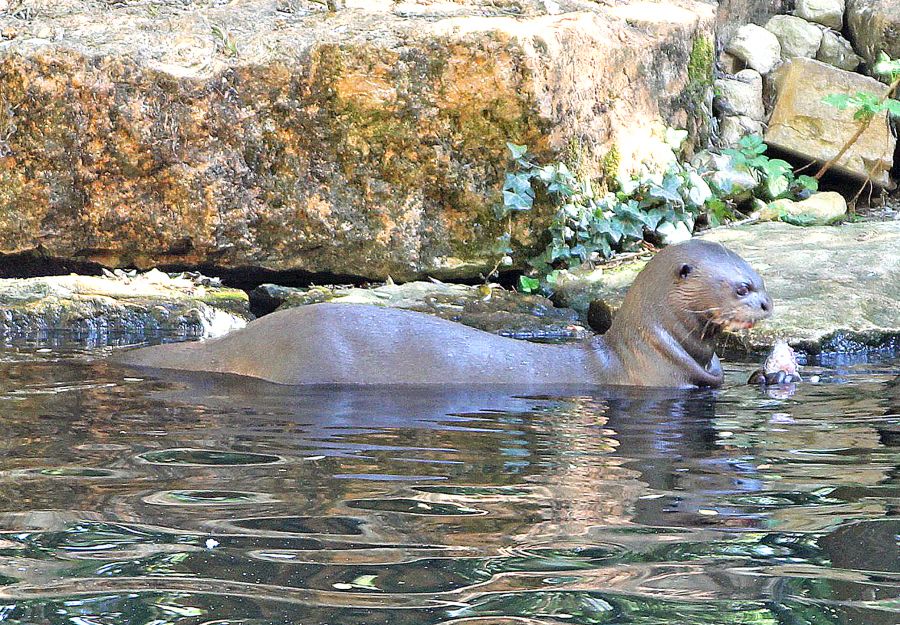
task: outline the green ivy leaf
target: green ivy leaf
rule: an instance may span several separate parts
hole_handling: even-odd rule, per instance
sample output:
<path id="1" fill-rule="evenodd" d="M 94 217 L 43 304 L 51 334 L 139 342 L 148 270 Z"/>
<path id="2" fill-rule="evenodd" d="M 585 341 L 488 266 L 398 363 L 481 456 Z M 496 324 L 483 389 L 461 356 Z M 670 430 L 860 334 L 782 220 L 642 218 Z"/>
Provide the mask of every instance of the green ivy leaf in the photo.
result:
<path id="1" fill-rule="evenodd" d="M 526 173 L 521 173 L 513 174 L 507 173 L 505 179 L 503 188 L 504 190 L 513 192 L 519 195 L 534 197 L 534 192 L 531 185 L 531 176 Z"/>
<path id="2" fill-rule="evenodd" d="M 653 208 L 644 213 L 645 218 L 644 222 L 648 229 L 655 231 L 660 223 L 666 218 L 668 214 L 672 212 L 670 209 L 664 208 Z"/>
<path id="3" fill-rule="evenodd" d="M 508 191 L 503 191 L 504 207 L 507 211 L 521 211 L 530 210 L 533 205 L 533 197 L 521 196 L 523 195 Z"/>
<path id="4" fill-rule="evenodd" d="M 834 93 L 825 96 L 822 100 L 824 103 L 844 111 L 849 107 L 851 98 L 848 94 Z"/>
<path id="5" fill-rule="evenodd" d="M 512 160 L 518 160 L 524 157 L 527 152 L 527 146 L 515 144 L 510 142 L 505 143 L 511 154 Z"/>
<path id="6" fill-rule="evenodd" d="M 767 178 L 765 184 L 767 193 L 773 200 L 781 197 L 789 190 L 790 182 L 786 176 L 776 176 Z"/>
<path id="7" fill-rule="evenodd" d="M 873 67 L 874 73 L 881 76 L 887 77 L 892 80 L 900 73 L 900 59 L 894 60 L 890 58 L 887 54 L 882 51 L 879 54 Z"/>
<path id="8" fill-rule="evenodd" d="M 499 255 L 510 254 L 514 251 L 511 246 L 511 234 L 507 232 L 496 238 L 493 251 L 494 253 Z"/>
<path id="9" fill-rule="evenodd" d="M 884 108 L 892 115 L 896 117 L 900 117 L 900 100 L 892 99 L 887 99 L 884 104 Z"/>
<path id="10" fill-rule="evenodd" d="M 807 190 L 813 192 L 817 191 L 819 186 L 819 181 L 815 178 L 811 176 L 805 175 L 801 175 L 797 177 L 797 182 L 802 188 Z"/>
<path id="11" fill-rule="evenodd" d="M 788 174 L 793 178 L 792 167 L 788 162 L 781 159 L 770 159 L 764 168 L 764 171 L 769 175 L 779 176 Z"/>
<path id="12" fill-rule="evenodd" d="M 522 292 L 527 293 L 533 293 L 537 292 L 540 288 L 540 281 L 537 279 L 523 275 L 519 276 L 519 287 Z"/>
<path id="13" fill-rule="evenodd" d="M 756 134 L 743 136 L 739 141 L 739 145 L 742 149 L 759 154 L 765 152 L 766 147 L 761 136 Z"/>

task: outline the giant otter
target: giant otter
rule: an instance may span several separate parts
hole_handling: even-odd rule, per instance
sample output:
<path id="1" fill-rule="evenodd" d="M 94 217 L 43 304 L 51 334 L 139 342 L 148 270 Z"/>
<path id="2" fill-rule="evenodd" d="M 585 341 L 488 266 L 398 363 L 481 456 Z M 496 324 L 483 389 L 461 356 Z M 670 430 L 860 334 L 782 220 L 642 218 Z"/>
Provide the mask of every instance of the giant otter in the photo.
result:
<path id="1" fill-rule="evenodd" d="M 717 336 L 724 329 L 747 328 L 772 314 L 772 302 L 759 275 L 740 257 L 717 243 L 691 240 L 660 251 L 637 276 L 608 332 L 576 345 L 545 345 L 505 338 L 421 313 L 365 305 L 318 304 L 275 312 L 251 323 L 244 329 L 209 341 L 144 347 L 118 356 L 118 362 L 138 366 L 243 375 L 287 385 L 385 385 L 528 384 L 578 385 L 608 384 L 687 388 L 720 386 L 724 376 L 714 351 Z"/>

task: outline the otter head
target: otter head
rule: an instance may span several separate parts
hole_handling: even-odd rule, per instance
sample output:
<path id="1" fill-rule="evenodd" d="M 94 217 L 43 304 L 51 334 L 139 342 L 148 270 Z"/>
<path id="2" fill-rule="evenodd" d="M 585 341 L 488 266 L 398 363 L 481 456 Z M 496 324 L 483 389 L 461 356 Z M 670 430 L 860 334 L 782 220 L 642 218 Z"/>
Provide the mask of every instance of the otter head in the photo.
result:
<path id="1" fill-rule="evenodd" d="M 694 239 L 662 249 L 646 266 L 632 284 L 608 334 L 610 340 L 623 363 L 635 356 L 634 375 L 629 375 L 629 381 L 639 383 L 638 378 L 649 370 L 657 375 L 659 384 L 665 385 L 683 378 L 685 384 L 715 385 L 714 381 L 700 372 L 709 372 L 718 365 L 714 353 L 717 336 L 724 330 L 746 329 L 772 314 L 773 305 L 761 278 L 743 259 L 720 244 Z M 721 381 L 721 371 L 713 377 Z"/>
<path id="2" fill-rule="evenodd" d="M 654 260 L 671 263 L 671 282 L 665 292 L 667 300 L 689 330 L 701 327 L 700 333 L 705 336 L 724 330 L 732 331 L 751 328 L 758 322 L 772 315 L 773 304 L 762 279 L 741 257 L 719 244 L 700 240 L 691 240 L 684 243 L 666 248 Z"/>

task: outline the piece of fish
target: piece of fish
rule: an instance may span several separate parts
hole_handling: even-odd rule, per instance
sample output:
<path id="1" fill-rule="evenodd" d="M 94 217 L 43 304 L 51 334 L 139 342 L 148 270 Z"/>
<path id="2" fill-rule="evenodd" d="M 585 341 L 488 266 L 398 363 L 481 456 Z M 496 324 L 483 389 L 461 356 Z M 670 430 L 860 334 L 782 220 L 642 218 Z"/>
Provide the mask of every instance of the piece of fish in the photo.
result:
<path id="1" fill-rule="evenodd" d="M 777 339 L 765 361 L 763 368 L 754 372 L 747 383 L 767 385 L 796 383 L 802 381 L 799 371 L 799 366 L 795 352 L 785 340 Z"/>

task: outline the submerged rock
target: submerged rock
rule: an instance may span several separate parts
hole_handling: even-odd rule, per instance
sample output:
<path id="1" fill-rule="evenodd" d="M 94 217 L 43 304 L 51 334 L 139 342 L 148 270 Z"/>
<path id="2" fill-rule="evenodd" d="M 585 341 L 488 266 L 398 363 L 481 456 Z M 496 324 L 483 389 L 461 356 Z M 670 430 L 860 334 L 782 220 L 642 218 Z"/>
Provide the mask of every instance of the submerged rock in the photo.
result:
<path id="1" fill-rule="evenodd" d="M 181 339 L 215 337 L 244 326 L 251 317 L 246 294 L 242 291 L 218 286 L 189 275 L 171 276 L 155 270 L 141 274 L 112 274 L 102 277 L 73 275 L 22 279 L 0 279 L 0 341 L 7 343 L 23 341 L 34 343 L 72 343 L 96 347 L 114 344 L 138 343 L 152 338 Z"/>
<path id="2" fill-rule="evenodd" d="M 263 284 L 250 295 L 252 299 L 267 298 L 274 303 L 280 299 L 279 309 L 325 302 L 353 304 L 368 304 L 399 308 L 427 313 L 489 332 L 513 338 L 550 340 L 581 339 L 591 334 L 574 310 L 553 307 L 552 301 L 540 296 L 522 294 L 497 287 L 477 286 L 418 281 L 399 285 L 391 283 L 370 289 L 347 287 L 316 287 L 297 289 Z"/>
<path id="3" fill-rule="evenodd" d="M 766 143 L 804 158 L 824 162 L 836 155 L 858 128 L 853 109 L 841 110 L 824 102 L 824 98 L 831 94 L 853 95 L 861 91 L 881 95 L 887 90 L 886 85 L 866 76 L 841 70 L 812 59 L 794 58 L 782 65 L 775 77 L 776 101 L 765 136 Z M 871 124 L 835 166 L 835 170 L 857 178 L 871 180 L 874 184 L 884 187 L 889 186 L 896 140 L 891 131 L 887 114 L 883 112 L 875 117 Z"/>
<path id="4" fill-rule="evenodd" d="M 505 227 L 493 216 L 509 160 L 506 141 L 527 145 L 538 160 L 551 160 L 576 152 L 586 168 L 598 170 L 613 152 L 623 168 L 658 158 L 664 126 L 690 129 L 694 141 L 703 139 L 712 78 L 714 10 L 708 3 L 688 0 L 677 4 L 460 0 L 440 3 L 348 0 L 343 9 L 329 14 L 322 2 L 109 2 L 57 0 L 45 3 L 25 21 L 0 13 L 0 31 L 16 29 L 14 38 L 0 40 L 0 253 L 13 254 L 40 248 L 45 256 L 95 262 L 108 266 L 206 265 L 361 276 L 374 279 L 477 276 L 493 265 L 495 240 Z M 515 221 L 515 240 L 535 243 L 551 217 L 537 209 Z"/>

